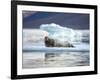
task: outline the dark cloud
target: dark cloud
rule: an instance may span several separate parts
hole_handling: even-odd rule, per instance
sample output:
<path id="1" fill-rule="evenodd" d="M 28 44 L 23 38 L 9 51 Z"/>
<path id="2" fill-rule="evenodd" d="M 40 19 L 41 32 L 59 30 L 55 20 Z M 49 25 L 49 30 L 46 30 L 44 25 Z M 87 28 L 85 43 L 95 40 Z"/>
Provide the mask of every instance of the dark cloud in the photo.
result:
<path id="1" fill-rule="evenodd" d="M 50 12 L 39 12 L 35 11 L 37 12 L 33 11 L 23 11 L 23 28 L 39 28 L 41 24 L 49 24 L 53 23 L 58 24 L 62 26 L 65 26 L 66 28 L 66 26 L 71 28 L 78 29 L 89 29 L 89 14 L 85 14 L 79 13 L 81 14 L 77 13 L 64 13 Z"/>

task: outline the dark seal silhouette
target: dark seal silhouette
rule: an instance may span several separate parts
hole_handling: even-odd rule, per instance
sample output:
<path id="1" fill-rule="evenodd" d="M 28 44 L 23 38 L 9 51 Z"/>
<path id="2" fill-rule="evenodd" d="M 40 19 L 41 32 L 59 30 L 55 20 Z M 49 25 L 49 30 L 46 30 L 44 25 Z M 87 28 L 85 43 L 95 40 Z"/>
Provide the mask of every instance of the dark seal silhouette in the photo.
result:
<path id="1" fill-rule="evenodd" d="M 45 39 L 45 46 L 48 47 L 54 47 L 55 46 L 55 42 L 54 39 L 50 39 L 50 38 L 46 36 Z"/>
<path id="2" fill-rule="evenodd" d="M 45 39 L 45 46 L 48 47 L 74 47 L 71 43 L 67 42 L 63 43 L 59 42 L 58 40 L 52 39 L 46 36 Z"/>

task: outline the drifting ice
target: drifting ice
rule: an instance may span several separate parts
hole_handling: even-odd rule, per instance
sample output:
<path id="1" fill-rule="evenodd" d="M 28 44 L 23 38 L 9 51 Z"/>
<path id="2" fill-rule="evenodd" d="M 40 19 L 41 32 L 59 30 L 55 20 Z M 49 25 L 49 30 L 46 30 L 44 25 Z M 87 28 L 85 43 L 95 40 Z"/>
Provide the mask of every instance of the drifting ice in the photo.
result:
<path id="1" fill-rule="evenodd" d="M 55 39 L 57 39 L 63 41 L 68 41 L 72 43 L 73 42 L 81 42 L 83 37 L 83 33 L 85 33 L 83 31 L 85 30 L 76 30 L 66 27 L 64 27 L 54 23 L 50 23 L 52 24 L 44 24 L 40 25 L 40 29 L 47 31 L 49 33 L 49 37 Z"/>

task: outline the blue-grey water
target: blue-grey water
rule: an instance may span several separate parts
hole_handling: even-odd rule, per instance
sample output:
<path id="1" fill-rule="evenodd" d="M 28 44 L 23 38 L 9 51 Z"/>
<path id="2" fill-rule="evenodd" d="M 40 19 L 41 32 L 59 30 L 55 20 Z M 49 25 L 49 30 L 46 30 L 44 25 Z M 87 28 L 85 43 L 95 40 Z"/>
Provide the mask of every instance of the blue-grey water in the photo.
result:
<path id="1" fill-rule="evenodd" d="M 45 52 L 23 52 L 23 68 L 37 68 L 52 67 L 67 67 L 82 66 L 89 66 L 89 52 L 47 52 L 49 53 Z"/>

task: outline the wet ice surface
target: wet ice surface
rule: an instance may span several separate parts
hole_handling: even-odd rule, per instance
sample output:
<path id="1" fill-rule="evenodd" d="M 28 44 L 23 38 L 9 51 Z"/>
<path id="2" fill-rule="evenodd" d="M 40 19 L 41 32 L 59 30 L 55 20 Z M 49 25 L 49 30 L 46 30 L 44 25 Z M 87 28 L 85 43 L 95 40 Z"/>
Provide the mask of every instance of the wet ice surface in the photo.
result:
<path id="1" fill-rule="evenodd" d="M 64 47 L 52 47 L 38 46 L 38 47 L 33 45 L 27 44 L 26 45 L 24 44 L 23 48 L 23 52 L 88 52 L 90 47 L 88 43 L 83 43 L 75 44 L 74 42 L 74 47 L 66 47 L 68 48 Z"/>
<path id="2" fill-rule="evenodd" d="M 50 53 L 42 52 L 23 52 L 23 68 L 37 68 L 52 67 L 66 67 L 81 66 L 89 66 L 89 52 L 48 52 Z"/>

